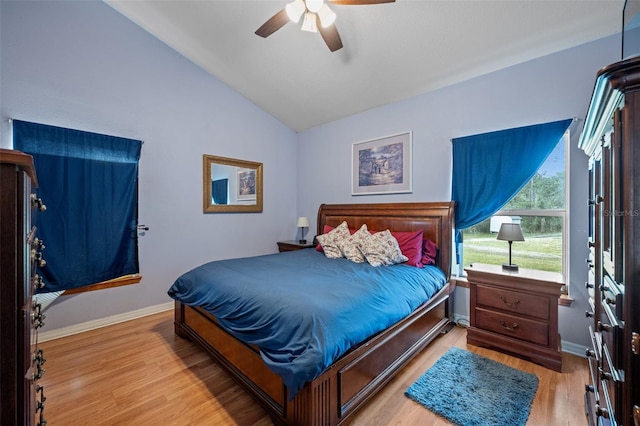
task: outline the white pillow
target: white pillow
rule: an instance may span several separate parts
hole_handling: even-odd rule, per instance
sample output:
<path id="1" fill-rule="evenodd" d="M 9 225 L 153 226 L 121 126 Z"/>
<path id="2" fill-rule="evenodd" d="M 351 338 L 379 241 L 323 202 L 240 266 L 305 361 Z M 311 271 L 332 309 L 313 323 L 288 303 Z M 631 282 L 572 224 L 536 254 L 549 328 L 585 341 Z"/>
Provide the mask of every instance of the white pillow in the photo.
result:
<path id="1" fill-rule="evenodd" d="M 397 240 L 392 235 L 388 228 L 387 230 L 371 235 L 364 240 L 360 245 L 360 249 L 368 262 L 375 267 L 383 265 L 391 265 L 408 261 L 408 258 L 402 254 Z"/>
<path id="2" fill-rule="evenodd" d="M 339 246 L 340 242 L 350 236 L 349 228 L 345 220 L 342 223 L 328 233 L 320 235 L 316 238 L 321 245 L 326 257 L 331 258 L 339 258 L 344 257 Z"/>
<path id="3" fill-rule="evenodd" d="M 366 224 L 363 224 L 360 229 L 353 234 L 343 240 L 339 243 L 339 247 L 344 257 L 356 263 L 363 263 L 366 259 L 358 246 L 362 243 L 371 235 L 368 230 Z"/>

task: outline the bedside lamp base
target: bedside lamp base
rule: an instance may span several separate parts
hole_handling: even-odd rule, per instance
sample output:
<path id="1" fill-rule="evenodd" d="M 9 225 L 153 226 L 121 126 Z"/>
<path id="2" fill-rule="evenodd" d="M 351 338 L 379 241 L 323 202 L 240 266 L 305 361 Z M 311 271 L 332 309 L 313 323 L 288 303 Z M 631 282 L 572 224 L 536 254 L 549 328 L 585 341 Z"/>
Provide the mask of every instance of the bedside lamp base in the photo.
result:
<path id="1" fill-rule="evenodd" d="M 503 270 L 508 271 L 517 272 L 519 269 L 518 265 L 514 264 L 503 264 L 502 267 Z"/>

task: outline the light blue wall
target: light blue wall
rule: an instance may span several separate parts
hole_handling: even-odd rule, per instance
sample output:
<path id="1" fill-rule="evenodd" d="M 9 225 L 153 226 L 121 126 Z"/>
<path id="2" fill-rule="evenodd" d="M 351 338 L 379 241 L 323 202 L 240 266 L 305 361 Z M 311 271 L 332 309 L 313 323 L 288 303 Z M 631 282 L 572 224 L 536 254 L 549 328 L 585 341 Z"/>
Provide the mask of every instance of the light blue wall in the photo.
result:
<path id="1" fill-rule="evenodd" d="M 306 131 L 299 136 L 299 161 L 305 165 L 305 171 L 299 175 L 298 209 L 301 215 L 313 217 L 319 203 L 410 202 L 448 200 L 451 196 L 451 138 L 575 117 L 585 118 L 597 72 L 601 67 L 620 59 L 620 36 L 605 39 L 515 66 L 403 101 L 381 107 Z M 413 192 L 409 194 L 396 194 L 372 196 L 351 196 L 351 152 L 353 143 L 411 130 L 413 134 Z M 571 296 L 576 299 L 572 307 L 560 309 L 560 330 L 563 341 L 580 345 L 588 344 L 587 329 L 584 314 L 588 307 L 584 290 L 587 222 L 586 204 L 587 186 L 586 156 L 577 149 L 577 138 L 573 137 L 571 150 L 570 183 L 571 206 L 570 227 L 570 271 Z M 456 289 L 456 313 L 463 316 L 468 315 L 468 290 Z"/>
<path id="2" fill-rule="evenodd" d="M 296 133 L 218 80 L 209 75 L 102 2 L 94 1 L 55 1 L 51 2 L 1 1 L 0 5 L 1 19 L 1 98 L 2 136 L 0 146 L 10 147 L 9 118 L 25 120 L 143 140 L 139 189 L 139 220 L 151 228 L 140 240 L 140 269 L 144 277 L 141 284 L 63 297 L 47 311 L 46 331 L 170 302 L 166 290 L 178 275 L 204 262 L 217 259 L 277 252 L 276 241 L 296 237 Z M 204 153 L 264 163 L 264 211 L 260 214 L 202 214 L 202 157 Z M 46 241 L 50 248 L 57 243 Z"/>
<path id="3" fill-rule="evenodd" d="M 320 203 L 428 201 L 448 200 L 451 192 L 451 138 L 461 136 L 572 117 L 585 117 L 597 69 L 620 58 L 620 37 L 608 38 L 314 128 L 298 135 L 216 79 L 207 74 L 100 1 L 4 2 L 0 3 L 1 22 L 0 113 L 2 120 L 0 146 L 9 146 L 9 117 L 145 140 L 140 169 L 140 221 L 152 228 L 140 240 L 142 284 L 64 297 L 48 311 L 46 331 L 168 302 L 165 290 L 180 273 L 209 260 L 274 252 L 276 240 L 295 238 L 295 217 L 309 216 L 312 226 Z M 351 144 L 406 131 L 413 131 L 413 194 L 351 197 Z M 202 215 L 201 210 L 201 160 L 204 153 L 264 162 L 264 213 L 258 214 Z M 587 345 L 584 290 L 587 222 L 584 207 L 587 196 L 586 157 L 576 149 L 575 138 L 571 152 L 571 294 L 576 300 L 572 308 L 560 308 L 562 341 Z M 456 313 L 468 315 L 466 290 L 457 291 Z M 298 174 L 297 164 L 305 165 Z"/>

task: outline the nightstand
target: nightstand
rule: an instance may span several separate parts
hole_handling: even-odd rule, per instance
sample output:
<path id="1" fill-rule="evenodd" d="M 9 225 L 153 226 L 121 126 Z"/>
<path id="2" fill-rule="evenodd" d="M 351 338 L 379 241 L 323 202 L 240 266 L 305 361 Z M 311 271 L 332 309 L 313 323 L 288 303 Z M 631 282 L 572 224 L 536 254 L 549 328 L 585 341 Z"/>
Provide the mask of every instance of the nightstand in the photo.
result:
<path id="1" fill-rule="evenodd" d="M 308 242 L 303 244 L 294 239 L 290 241 L 285 241 L 277 242 L 278 247 L 280 252 L 292 251 L 304 249 L 309 248 L 313 248 L 316 246 L 312 242 L 306 241 Z"/>
<path id="2" fill-rule="evenodd" d="M 558 331 L 558 299 L 561 294 L 561 288 L 564 284 L 560 274 L 551 272 L 522 269 L 518 271 L 504 271 L 500 265 L 474 264 L 466 269 L 470 291 L 470 326 L 467 332 L 467 344 L 492 348 L 522 357 L 556 371 L 561 371 L 561 363 L 560 337 Z"/>

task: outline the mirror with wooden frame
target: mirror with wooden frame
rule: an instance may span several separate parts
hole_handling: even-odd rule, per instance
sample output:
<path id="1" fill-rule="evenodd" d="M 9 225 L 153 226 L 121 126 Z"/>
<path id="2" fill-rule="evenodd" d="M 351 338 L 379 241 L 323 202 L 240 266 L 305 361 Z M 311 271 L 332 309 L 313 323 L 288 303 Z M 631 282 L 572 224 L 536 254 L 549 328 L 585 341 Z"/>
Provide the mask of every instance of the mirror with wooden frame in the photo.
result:
<path id="1" fill-rule="evenodd" d="M 203 159 L 203 213 L 250 212 L 262 212 L 263 204 L 263 167 L 262 163 L 241 160 L 204 154 Z"/>

